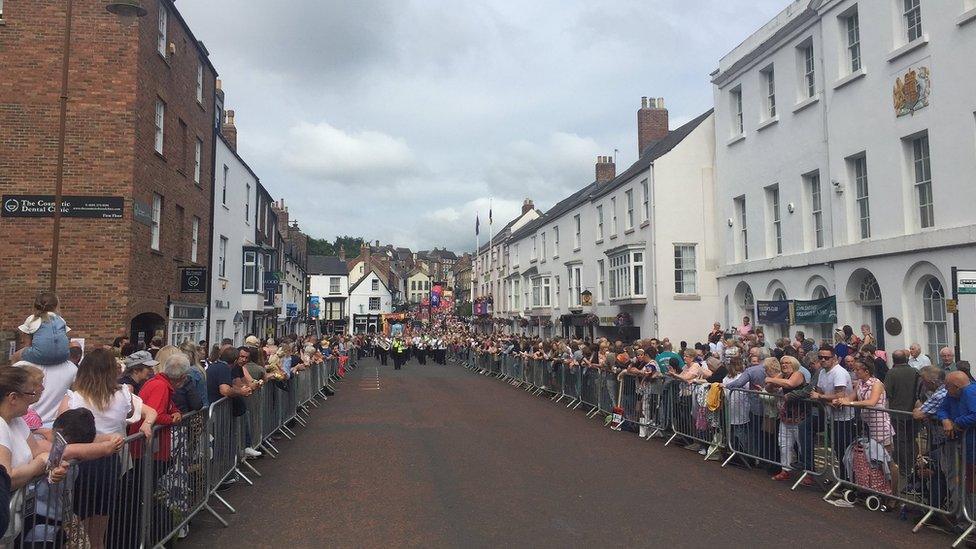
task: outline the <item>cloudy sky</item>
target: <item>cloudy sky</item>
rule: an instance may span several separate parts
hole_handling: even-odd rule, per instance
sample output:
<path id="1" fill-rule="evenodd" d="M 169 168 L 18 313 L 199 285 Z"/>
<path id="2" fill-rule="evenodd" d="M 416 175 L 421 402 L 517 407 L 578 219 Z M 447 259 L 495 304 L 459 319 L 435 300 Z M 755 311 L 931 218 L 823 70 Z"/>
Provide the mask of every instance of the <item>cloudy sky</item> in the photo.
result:
<path id="1" fill-rule="evenodd" d="M 459 251 L 474 249 L 474 215 L 481 213 L 483 236 L 490 197 L 497 228 L 517 214 L 524 198 L 530 198 L 543 210 L 593 180 L 595 156 L 618 153 L 618 172 L 636 159 L 636 112 L 642 96 L 665 97 L 673 128 L 709 109 L 712 99 L 708 75 L 724 55 L 788 4 L 788 0 L 542 0 L 528 3 L 496 0 L 285 0 L 270 3 L 251 0 L 195 0 L 176 4 L 199 39 L 204 41 L 223 82 L 227 107 L 236 111 L 239 150 L 275 198 L 282 198 L 308 234 L 329 239 L 345 234 L 417 248 L 444 246 Z"/>

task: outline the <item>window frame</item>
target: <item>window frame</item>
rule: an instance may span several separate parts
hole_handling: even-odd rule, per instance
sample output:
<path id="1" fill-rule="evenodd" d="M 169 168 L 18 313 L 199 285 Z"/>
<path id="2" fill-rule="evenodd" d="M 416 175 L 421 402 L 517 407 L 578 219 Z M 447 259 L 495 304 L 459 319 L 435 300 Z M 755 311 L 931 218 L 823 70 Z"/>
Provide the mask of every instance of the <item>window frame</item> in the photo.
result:
<path id="1" fill-rule="evenodd" d="M 155 128 L 154 141 L 154 151 L 163 156 L 164 152 L 165 128 L 165 118 L 166 104 L 162 99 L 157 97 L 155 105 L 155 111 L 154 124 Z"/>
<path id="2" fill-rule="evenodd" d="M 164 59 L 168 57 L 167 53 L 168 41 L 168 10 L 160 1 L 157 23 L 157 51 Z"/>
<path id="3" fill-rule="evenodd" d="M 596 205 L 597 219 L 597 240 L 604 240 L 604 215 L 603 204 Z"/>
<path id="4" fill-rule="evenodd" d="M 260 255 L 257 250 L 249 249 L 243 250 L 242 269 L 242 293 L 260 293 L 258 289 L 258 256 Z M 251 276 L 251 281 L 249 286 L 248 279 L 248 274 L 250 270 Z"/>
<path id="5" fill-rule="evenodd" d="M 608 256 L 609 276 L 609 301 L 646 298 L 646 282 L 644 278 L 646 274 L 645 266 L 646 254 L 644 248 L 634 247 L 627 247 Z"/>
<path id="6" fill-rule="evenodd" d="M 871 238 L 871 226 L 870 203 L 869 178 L 866 160 L 866 154 L 851 158 L 855 191 L 854 193 L 856 214 L 859 227 L 858 233 L 862 241 Z"/>
<path id="7" fill-rule="evenodd" d="M 199 244 L 199 232 L 201 219 L 197 216 L 191 216 L 191 242 L 190 261 L 197 264 Z"/>
<path id="8" fill-rule="evenodd" d="M 371 279 L 371 291 L 378 291 L 380 290 L 379 285 L 379 279 L 375 277 Z"/>
<path id="9" fill-rule="evenodd" d="M 698 295 L 697 244 L 693 243 L 674 243 L 674 271 L 675 283 L 674 287 L 676 295 Z M 684 253 L 690 250 L 690 268 L 687 264 L 688 258 Z M 687 282 L 690 276 L 690 284 Z"/>
<path id="10" fill-rule="evenodd" d="M 380 296 L 370 296 L 368 299 L 368 310 L 373 311 L 380 311 L 382 306 L 382 302 Z"/>
<path id="11" fill-rule="evenodd" d="M 151 230 L 150 241 L 150 248 L 155 251 L 160 251 L 161 247 L 161 221 L 164 204 L 164 200 L 163 196 L 157 193 L 153 193 Z"/>
<path id="12" fill-rule="evenodd" d="M 848 66 L 852 74 L 862 69 L 859 23 L 859 17 L 856 5 L 849 14 L 844 17 L 845 29 Z"/>
<path id="13" fill-rule="evenodd" d="M 903 7 L 902 20 L 904 25 L 907 42 L 910 43 L 923 38 L 923 32 L 921 6 L 921 0 L 903 0 Z"/>
<path id="14" fill-rule="evenodd" d="M 730 90 L 731 108 L 732 106 L 733 137 L 742 136 L 744 133 L 743 94 L 741 84 Z"/>
<path id="15" fill-rule="evenodd" d="M 626 230 L 630 230 L 634 228 L 635 224 L 634 209 L 634 203 L 633 190 L 632 188 L 625 191 L 625 195 L 627 204 L 626 224 Z"/>
<path id="16" fill-rule="evenodd" d="M 201 183 L 202 157 L 203 144 L 202 139 L 196 138 L 195 147 L 195 154 L 194 177 L 194 182 L 199 185 Z"/>
<path id="17" fill-rule="evenodd" d="M 616 236 L 618 233 L 618 227 L 616 209 L 616 197 L 610 197 L 611 223 L 611 236 Z"/>
<path id="18" fill-rule="evenodd" d="M 222 193 L 222 205 L 225 206 L 227 205 L 227 187 L 229 172 L 229 167 L 225 164 L 223 167 Z"/>
<path id="19" fill-rule="evenodd" d="M 606 267 L 605 262 L 602 258 L 597 261 L 598 287 L 598 303 L 606 301 Z"/>
<path id="20" fill-rule="evenodd" d="M 229 243 L 229 239 L 221 234 L 219 238 L 218 259 L 218 276 L 221 278 L 226 278 L 226 271 L 227 249 Z"/>
<path id="21" fill-rule="evenodd" d="M 649 184 L 648 179 L 644 178 L 641 182 L 643 195 L 642 212 L 642 223 L 649 221 Z"/>
<path id="22" fill-rule="evenodd" d="M 203 74 L 204 76 L 203 63 L 198 61 L 197 71 L 196 90 L 196 99 L 198 103 L 202 105 L 203 101 Z"/>
<path id="23" fill-rule="evenodd" d="M 574 217 L 575 230 L 574 239 L 574 250 L 581 248 L 581 215 L 577 213 Z"/>
<path id="24" fill-rule="evenodd" d="M 742 195 L 734 199 L 734 207 L 736 216 L 739 221 L 739 241 L 736 247 L 743 261 L 749 261 L 748 241 L 747 208 L 746 196 Z"/>
<path id="25" fill-rule="evenodd" d="M 764 98 L 763 103 L 765 118 L 767 120 L 771 120 L 777 117 L 776 101 L 775 78 L 775 72 L 774 65 L 770 65 L 761 71 L 763 82 Z"/>
<path id="26" fill-rule="evenodd" d="M 815 248 L 819 249 L 824 247 L 825 243 L 824 234 L 823 211 L 823 195 L 819 172 L 814 172 L 806 176 L 810 199 L 813 236 L 812 242 Z"/>
<path id="27" fill-rule="evenodd" d="M 918 214 L 917 221 L 921 229 L 928 229 L 935 226 L 934 201 L 932 182 L 930 144 L 928 134 L 924 133 L 911 139 L 909 145 L 912 155 L 911 160 L 913 180 L 913 186 L 918 206 L 917 210 Z"/>
<path id="28" fill-rule="evenodd" d="M 781 212 L 781 198 L 778 184 L 767 188 L 767 193 L 770 211 L 770 225 L 774 255 L 782 255 L 783 251 L 782 219 Z"/>

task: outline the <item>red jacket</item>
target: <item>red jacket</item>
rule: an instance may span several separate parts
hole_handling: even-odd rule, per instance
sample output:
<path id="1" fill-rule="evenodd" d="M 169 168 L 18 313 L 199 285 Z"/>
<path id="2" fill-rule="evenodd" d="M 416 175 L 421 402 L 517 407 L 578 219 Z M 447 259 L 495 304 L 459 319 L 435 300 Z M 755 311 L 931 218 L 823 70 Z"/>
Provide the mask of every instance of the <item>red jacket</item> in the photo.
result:
<path id="1" fill-rule="evenodd" d="M 173 414 L 180 412 L 173 402 L 172 397 L 175 390 L 170 381 L 165 375 L 157 374 L 145 383 L 139 392 L 139 396 L 146 406 L 153 408 L 157 413 L 156 426 L 169 426 L 174 424 Z M 158 449 L 153 457 L 158 460 L 166 460 L 170 459 L 171 441 L 170 429 L 165 428 L 156 431 L 155 436 L 158 445 Z M 141 457 L 141 445 L 134 445 L 132 449 L 133 457 Z M 130 427 L 130 434 L 137 433 L 142 424 L 142 420 Z"/>

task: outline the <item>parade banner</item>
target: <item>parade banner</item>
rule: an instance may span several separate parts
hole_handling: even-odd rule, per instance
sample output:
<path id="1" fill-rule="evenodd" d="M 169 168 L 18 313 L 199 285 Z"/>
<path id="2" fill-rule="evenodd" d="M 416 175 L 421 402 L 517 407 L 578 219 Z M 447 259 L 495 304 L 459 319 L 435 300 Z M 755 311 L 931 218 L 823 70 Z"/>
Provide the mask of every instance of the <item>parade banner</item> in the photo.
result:
<path id="1" fill-rule="evenodd" d="M 314 295 L 309 297 L 308 311 L 310 316 L 314 318 L 319 318 L 320 312 L 320 297 Z"/>
<path id="2" fill-rule="evenodd" d="M 792 301 L 757 301 L 757 324 L 767 325 L 778 324 L 789 324 L 792 317 L 791 310 Z"/>
<path id="3" fill-rule="evenodd" d="M 441 299 L 443 291 L 442 287 L 438 284 L 435 284 L 431 289 L 429 299 L 429 304 L 431 308 L 435 309 L 439 309 L 441 305 Z"/>
<path id="4" fill-rule="evenodd" d="M 837 313 L 836 296 L 829 296 L 829 297 L 817 300 L 804 301 L 798 300 L 794 301 L 793 324 L 835 324 L 837 321 Z"/>

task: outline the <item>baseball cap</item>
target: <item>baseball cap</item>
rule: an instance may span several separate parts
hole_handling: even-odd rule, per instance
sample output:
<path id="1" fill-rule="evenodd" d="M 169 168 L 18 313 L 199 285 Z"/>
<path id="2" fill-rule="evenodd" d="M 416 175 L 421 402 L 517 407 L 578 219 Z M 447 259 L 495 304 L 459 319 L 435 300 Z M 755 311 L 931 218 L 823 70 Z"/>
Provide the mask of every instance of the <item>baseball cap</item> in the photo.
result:
<path id="1" fill-rule="evenodd" d="M 138 365 L 155 366 L 159 364 L 148 351 L 138 351 L 133 353 L 124 359 L 124 363 L 127 369 Z"/>
<path id="2" fill-rule="evenodd" d="M 244 342 L 246 346 L 251 347 L 255 347 L 255 348 L 260 346 L 260 342 L 257 337 L 252 335 L 247 337 Z"/>

